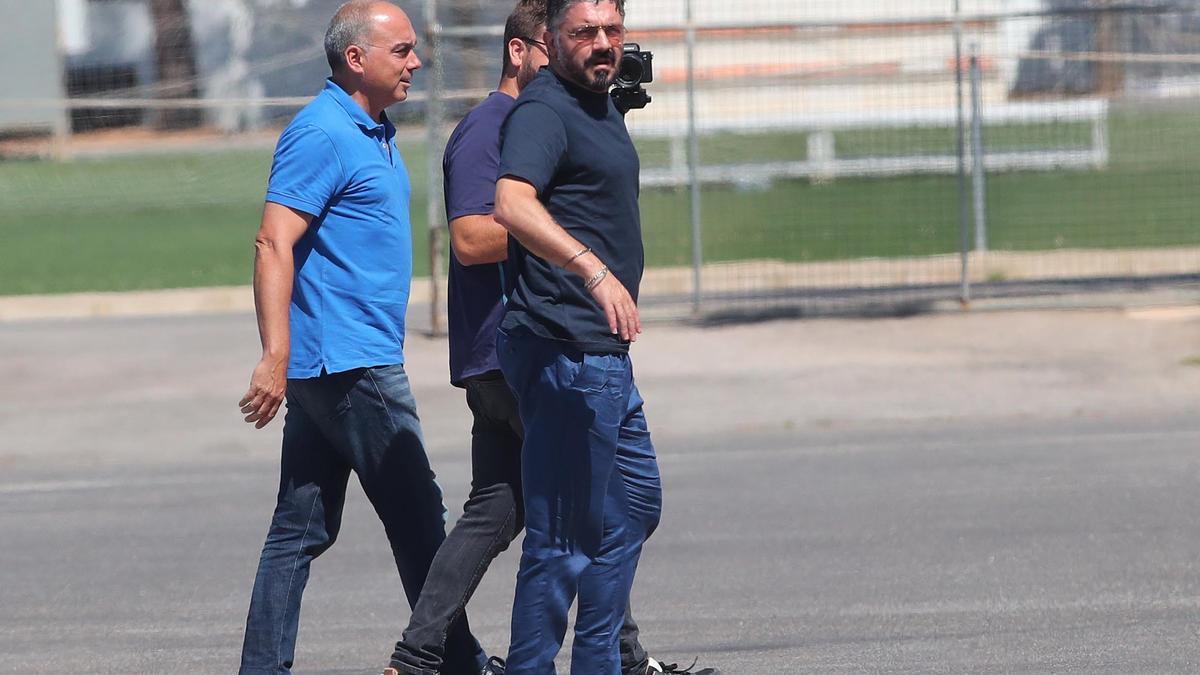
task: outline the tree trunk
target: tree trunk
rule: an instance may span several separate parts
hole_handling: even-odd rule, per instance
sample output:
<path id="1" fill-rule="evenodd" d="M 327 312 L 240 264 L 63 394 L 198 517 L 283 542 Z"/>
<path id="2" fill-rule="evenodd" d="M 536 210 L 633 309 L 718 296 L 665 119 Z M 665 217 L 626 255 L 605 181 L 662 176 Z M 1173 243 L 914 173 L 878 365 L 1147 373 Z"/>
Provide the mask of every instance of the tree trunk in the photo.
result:
<path id="1" fill-rule="evenodd" d="M 191 33 L 190 18 L 183 0 L 147 0 L 155 31 L 155 52 L 159 78 L 159 98 L 168 101 L 172 99 L 193 99 L 199 97 L 195 50 Z M 159 129 L 179 129 L 199 126 L 202 112 L 196 108 L 163 108 L 154 118 Z"/>

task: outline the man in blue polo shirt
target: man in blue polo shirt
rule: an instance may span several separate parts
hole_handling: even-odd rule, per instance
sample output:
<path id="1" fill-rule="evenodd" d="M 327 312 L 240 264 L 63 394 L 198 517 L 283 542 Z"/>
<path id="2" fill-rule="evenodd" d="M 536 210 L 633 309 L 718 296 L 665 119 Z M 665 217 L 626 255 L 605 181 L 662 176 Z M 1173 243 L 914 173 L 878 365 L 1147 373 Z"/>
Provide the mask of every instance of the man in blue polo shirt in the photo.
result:
<path id="1" fill-rule="evenodd" d="M 278 500 L 256 574 L 243 645 L 241 673 L 290 673 L 294 655 L 301 600 L 311 561 L 331 546 L 338 535 L 349 474 L 354 471 L 385 529 L 410 606 L 419 596 L 430 564 L 444 537 L 445 509 L 425 452 L 415 406 L 403 364 L 404 319 L 411 279 L 410 183 L 384 108 L 406 99 L 414 71 L 420 68 L 414 28 L 402 10 L 387 2 L 357 1 L 341 6 L 325 35 L 325 51 L 333 73 L 322 92 L 293 119 L 278 141 L 256 247 L 254 290 L 263 354 L 240 405 L 246 421 L 260 429 L 271 421 L 287 396 Z M 450 629 L 444 674 L 479 675 L 485 658 L 461 615 Z"/>
<path id="2" fill-rule="evenodd" d="M 549 65 L 525 88 L 503 127 L 495 216 L 515 240 L 509 248 L 509 298 L 496 343 L 500 366 L 517 399 L 525 433 L 522 455 L 526 531 L 514 602 L 508 671 L 525 675 L 553 675 L 555 657 L 563 642 L 571 602 L 579 596 L 570 672 L 579 675 L 618 675 L 621 671 L 618 636 L 642 544 L 658 523 L 661 501 L 659 472 L 628 355 L 629 346 L 641 330 L 636 301 L 644 261 L 638 205 L 639 160 L 622 118 L 607 93 L 621 58 L 625 33 L 623 0 L 548 0 L 547 11 Z"/>

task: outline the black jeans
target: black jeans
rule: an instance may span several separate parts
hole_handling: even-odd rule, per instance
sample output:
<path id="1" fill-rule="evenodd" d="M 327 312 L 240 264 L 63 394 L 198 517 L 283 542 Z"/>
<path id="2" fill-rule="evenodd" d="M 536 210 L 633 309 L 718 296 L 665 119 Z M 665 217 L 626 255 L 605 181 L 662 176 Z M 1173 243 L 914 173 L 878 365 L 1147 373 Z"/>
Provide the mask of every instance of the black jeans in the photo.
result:
<path id="1" fill-rule="evenodd" d="M 515 397 L 498 370 L 464 380 L 467 404 L 473 415 L 472 438 L 472 488 L 460 518 L 439 549 L 432 563 L 422 592 L 401 640 L 396 645 L 390 664 L 401 672 L 416 675 L 437 675 L 446 656 L 447 629 L 462 612 L 492 560 L 509 545 L 523 529 L 523 504 L 521 486 L 521 451 L 523 432 Z M 625 673 L 644 671 L 649 659 L 638 640 L 638 627 L 627 606 L 620 636 L 621 667 Z"/>

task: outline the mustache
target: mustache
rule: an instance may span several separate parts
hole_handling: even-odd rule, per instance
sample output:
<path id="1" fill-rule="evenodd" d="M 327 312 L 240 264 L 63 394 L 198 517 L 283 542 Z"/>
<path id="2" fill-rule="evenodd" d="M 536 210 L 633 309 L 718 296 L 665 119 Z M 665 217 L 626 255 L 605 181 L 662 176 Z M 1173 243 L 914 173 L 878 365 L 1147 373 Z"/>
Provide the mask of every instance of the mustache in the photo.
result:
<path id="1" fill-rule="evenodd" d="M 612 64 L 616 63 L 616 55 L 614 50 L 609 49 L 605 51 L 592 54 L 588 59 L 585 65 L 590 66 L 599 65 L 603 63 Z"/>

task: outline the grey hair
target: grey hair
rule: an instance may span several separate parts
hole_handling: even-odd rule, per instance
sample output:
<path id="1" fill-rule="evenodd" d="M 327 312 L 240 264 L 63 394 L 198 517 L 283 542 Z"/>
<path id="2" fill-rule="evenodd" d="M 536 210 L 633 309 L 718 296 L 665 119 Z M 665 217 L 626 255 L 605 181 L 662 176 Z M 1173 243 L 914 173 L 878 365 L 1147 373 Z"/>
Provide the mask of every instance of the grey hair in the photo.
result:
<path id="1" fill-rule="evenodd" d="M 329 25 L 324 37 L 324 49 L 331 71 L 336 74 L 346 65 L 344 55 L 347 48 L 353 44 L 365 48 L 371 25 L 370 7 L 378 4 L 377 0 L 352 0 L 343 4 L 336 12 Z"/>
<path id="2" fill-rule="evenodd" d="M 557 34 L 566 13 L 574 6 L 583 2 L 590 2 L 593 4 L 598 4 L 603 1 L 609 1 L 615 4 L 620 15 L 625 17 L 625 0 L 548 0 L 547 5 L 547 29 L 552 33 Z"/>

